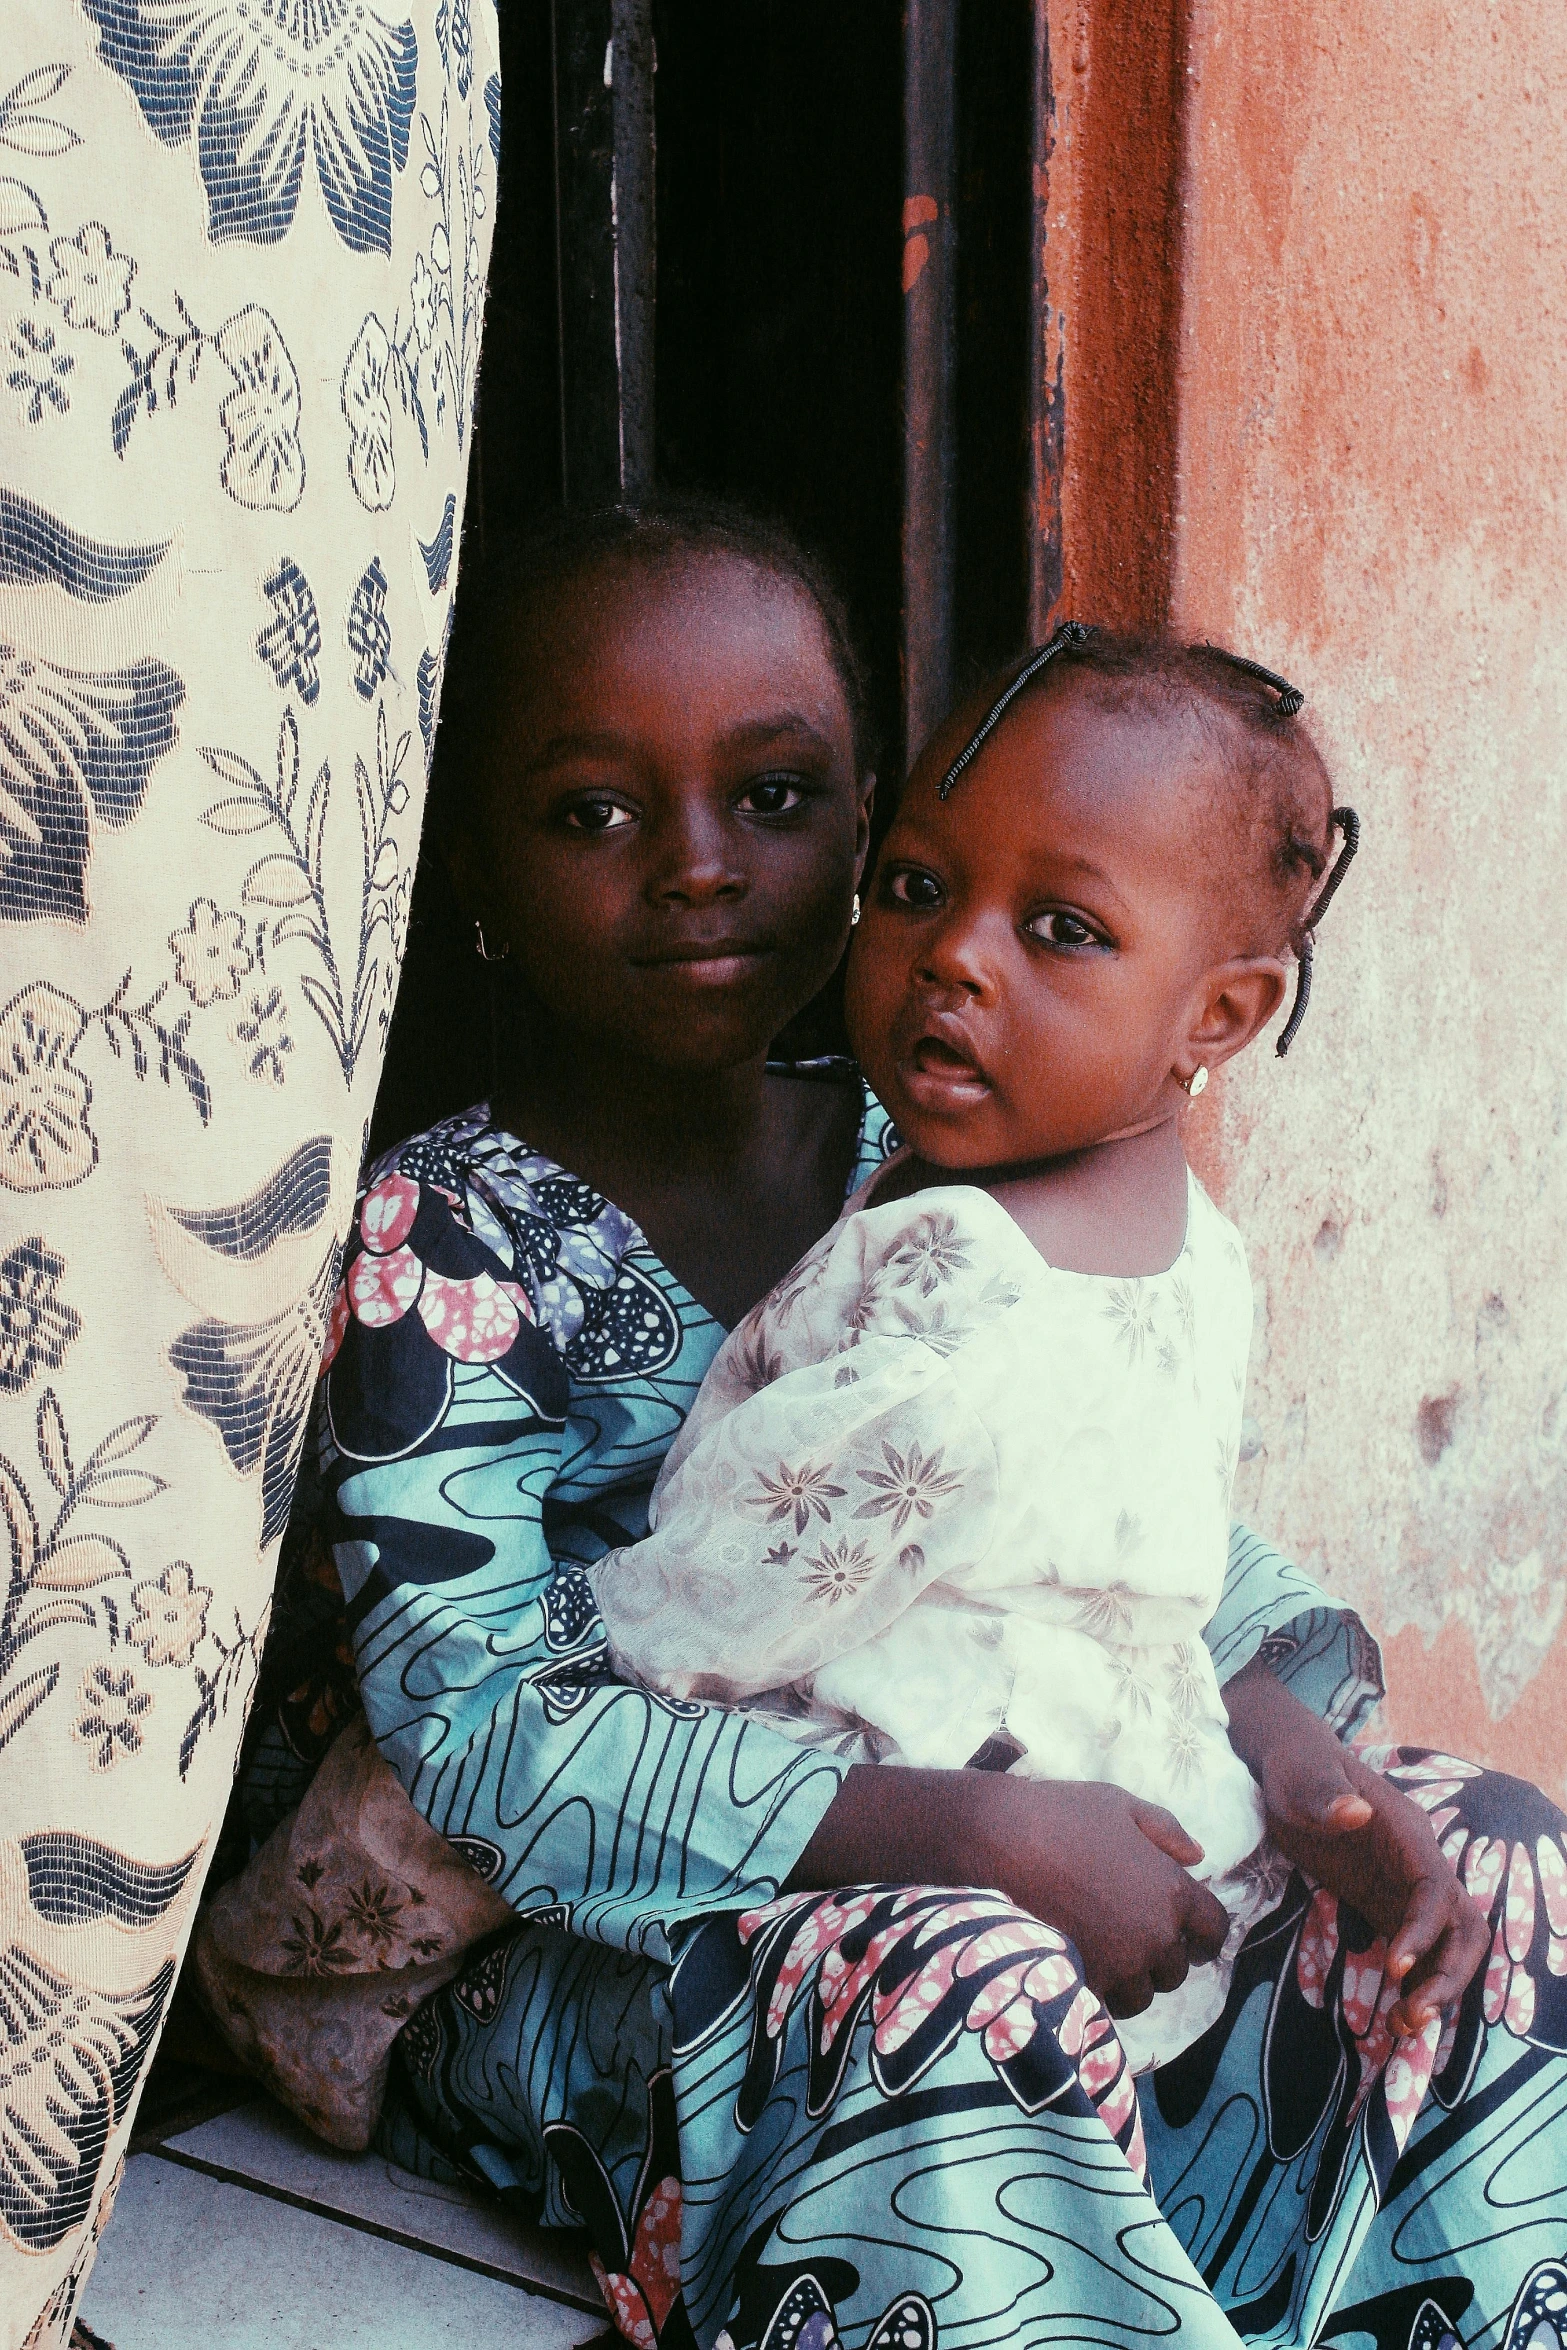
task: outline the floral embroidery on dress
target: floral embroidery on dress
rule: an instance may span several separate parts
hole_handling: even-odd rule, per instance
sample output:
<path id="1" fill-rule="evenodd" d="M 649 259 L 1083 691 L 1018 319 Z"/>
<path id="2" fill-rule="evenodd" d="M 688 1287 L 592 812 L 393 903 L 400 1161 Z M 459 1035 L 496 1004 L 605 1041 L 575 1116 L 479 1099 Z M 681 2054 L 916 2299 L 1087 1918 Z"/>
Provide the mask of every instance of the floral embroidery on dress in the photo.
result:
<path id="1" fill-rule="evenodd" d="M 415 95 L 417 43 L 411 22 L 394 25 L 358 0 L 321 0 L 307 12 L 255 15 L 244 0 L 84 0 L 99 29 L 103 59 L 130 84 L 150 129 L 169 147 L 193 142 L 208 201 L 208 235 L 215 244 L 234 237 L 269 245 L 285 236 L 293 222 L 308 149 L 313 154 L 322 199 L 339 236 L 353 252 L 391 252 L 392 176 L 404 168 Z"/>
<path id="2" fill-rule="evenodd" d="M 1105 1309 L 1115 1324 L 1117 1341 L 1125 1346 L 1131 1363 L 1140 1362 L 1153 1328 L 1155 1302 L 1142 1279 L 1130 1279 L 1112 1284 L 1107 1297 Z"/>
<path id="3" fill-rule="evenodd" d="M 903 1453 L 885 1441 L 882 1446 L 884 1470 L 867 1469 L 858 1471 L 861 1482 L 877 1490 L 852 1513 L 857 1519 L 890 1516 L 892 1533 L 900 1537 L 912 1516 L 928 1522 L 939 1505 L 962 1491 L 963 1478 L 942 1468 L 943 1454 L 941 1447 L 926 1456 L 916 1441 Z"/>
<path id="4" fill-rule="evenodd" d="M 845 1536 L 834 1543 L 824 1543 L 809 1560 L 802 1581 L 807 1597 L 833 1605 L 859 1588 L 871 1573 L 876 1563 L 864 1543 L 853 1543 Z"/>
<path id="5" fill-rule="evenodd" d="M 794 1467 L 780 1460 L 774 1477 L 758 1470 L 755 1490 L 746 1497 L 745 1505 L 759 1513 L 769 1523 L 792 1518 L 796 1534 L 804 1534 L 813 1516 L 826 1523 L 831 1519 L 830 1501 L 846 1497 L 847 1489 L 831 1481 L 827 1467 L 806 1462 Z"/>
<path id="6" fill-rule="evenodd" d="M 934 1211 L 920 1217 L 889 1258 L 890 1265 L 898 1269 L 898 1285 L 915 1287 L 925 1299 L 957 1275 L 971 1268 L 972 1261 L 966 1245 L 958 1235 L 954 1219 L 944 1212 Z"/>

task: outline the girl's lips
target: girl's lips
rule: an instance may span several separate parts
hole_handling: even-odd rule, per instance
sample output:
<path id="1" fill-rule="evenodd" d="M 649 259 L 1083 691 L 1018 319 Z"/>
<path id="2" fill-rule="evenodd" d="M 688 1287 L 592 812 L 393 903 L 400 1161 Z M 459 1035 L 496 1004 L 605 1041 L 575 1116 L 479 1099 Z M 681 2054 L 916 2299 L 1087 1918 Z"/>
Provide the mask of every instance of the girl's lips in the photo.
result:
<path id="1" fill-rule="evenodd" d="M 644 960 L 641 966 L 679 984 L 706 989 L 730 987 L 750 978 L 767 958 L 768 949 L 748 947 L 728 942 L 716 942 L 710 947 L 698 947 Z"/>
<path id="2" fill-rule="evenodd" d="M 981 1069 L 952 1046 L 935 1036 L 921 1036 L 899 1066 L 899 1078 L 910 1099 L 920 1107 L 936 1111 L 957 1111 L 972 1108 L 986 1098 L 992 1088 Z"/>

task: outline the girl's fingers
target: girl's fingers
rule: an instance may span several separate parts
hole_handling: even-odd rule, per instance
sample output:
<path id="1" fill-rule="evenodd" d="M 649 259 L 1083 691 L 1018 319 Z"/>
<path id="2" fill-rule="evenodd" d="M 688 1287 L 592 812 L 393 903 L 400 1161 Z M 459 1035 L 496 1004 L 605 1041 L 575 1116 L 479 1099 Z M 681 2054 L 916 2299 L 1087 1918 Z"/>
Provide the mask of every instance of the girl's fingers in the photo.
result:
<path id="1" fill-rule="evenodd" d="M 1336 1759 L 1326 1759 L 1284 1773 L 1284 1784 L 1267 1789 L 1271 1809 L 1294 1826 L 1337 1833 L 1353 1832 L 1367 1825 L 1375 1815 L 1372 1803 L 1354 1787 L 1346 1771 Z"/>
<path id="2" fill-rule="evenodd" d="M 1424 1878 L 1416 1882 L 1402 1920 L 1389 1945 L 1386 1963 L 1389 1972 L 1401 1981 L 1408 1976 L 1418 1960 L 1433 1950 L 1439 1939 L 1453 1922 L 1453 1903 L 1457 1889 L 1453 1880 Z"/>
<path id="3" fill-rule="evenodd" d="M 1463 1996 L 1486 1957 L 1490 1940 L 1488 1919 L 1472 1899 L 1452 1885 L 1448 1916 L 1431 1947 L 1410 1972 L 1406 1988 L 1389 2016 L 1390 2028 L 1401 2034 L 1418 2033 L 1431 2017 L 1451 2010 Z"/>

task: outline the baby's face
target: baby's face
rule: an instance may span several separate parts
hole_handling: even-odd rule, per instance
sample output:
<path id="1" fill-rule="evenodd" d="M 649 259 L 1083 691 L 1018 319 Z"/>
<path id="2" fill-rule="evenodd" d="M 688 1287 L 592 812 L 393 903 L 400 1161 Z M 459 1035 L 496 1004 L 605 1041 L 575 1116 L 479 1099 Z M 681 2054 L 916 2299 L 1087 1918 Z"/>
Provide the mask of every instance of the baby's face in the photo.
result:
<path id="1" fill-rule="evenodd" d="M 1202 840 L 1212 753 L 1195 720 L 1107 710 L 1076 685 L 1056 686 L 1047 694 L 1021 697 L 943 803 L 936 785 L 968 734 L 965 721 L 942 730 L 916 769 L 881 855 L 849 964 L 848 1013 L 853 1045 L 871 1083 L 918 1155 L 935 1165 L 975 1171 L 1065 1155 L 1165 1115 L 1183 1099 L 1174 1069 L 1215 961 L 1215 896 Z"/>

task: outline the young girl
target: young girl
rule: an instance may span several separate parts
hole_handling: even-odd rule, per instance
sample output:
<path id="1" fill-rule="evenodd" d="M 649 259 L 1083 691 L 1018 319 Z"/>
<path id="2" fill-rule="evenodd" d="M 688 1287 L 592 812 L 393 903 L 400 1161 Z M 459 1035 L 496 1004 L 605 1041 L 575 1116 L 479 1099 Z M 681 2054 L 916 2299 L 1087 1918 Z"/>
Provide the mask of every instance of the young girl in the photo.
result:
<path id="1" fill-rule="evenodd" d="M 768 1067 L 772 1041 L 828 974 L 848 934 L 868 781 L 853 665 L 821 578 L 775 532 L 690 510 L 588 518 L 494 597 L 448 697 L 470 720 L 462 802 L 448 811 L 503 1015 L 496 1098 L 404 1142 L 375 1170 L 348 1247 L 338 1345 L 323 1386 L 328 1517 L 369 1729 L 419 1817 L 480 1871 L 512 1916 L 408 2021 L 393 2051 L 381 2145 L 421 2170 L 481 2180 L 551 2226 L 585 2226 L 621 2332 L 659 2350 L 924 2350 L 1017 2339 L 1228 2350 L 1266 2298 L 1273 2341 L 1308 2340 L 1371 2298 L 1423 2288 L 1457 2309 L 1445 2244 L 1465 2243 L 1463 2304 L 1498 2340 L 1549 2233 L 1548 2132 L 1519 2145 L 1512 2115 L 1560 2093 L 1561 2064 L 1531 2074 L 1476 2006 L 1486 1935 L 1436 1843 L 1429 1809 L 1455 1782 L 1413 1755 L 1372 1773 L 1339 1744 L 1379 1688 L 1374 1647 L 1353 1615 L 1241 1528 L 1209 1643 L 1240 1752 L 1278 1833 L 1309 1867 L 1247 1941 L 1226 2020 L 1137 2099 L 1102 2004 L 1132 2013 L 1175 1976 L 1217 1905 L 1182 1864 L 1196 1853 L 1164 1810 L 1115 1786 L 870 1765 L 802 1747 L 768 1721 L 628 1687 L 609 1670 L 584 1568 L 643 1529 L 650 1483 L 726 1333 L 828 1227 L 879 1160 L 882 1119 L 858 1083 L 811 1084 Z M 223 1997 L 268 1995 L 325 2072 L 345 2059 L 331 2004 L 356 1981 L 392 2036 L 435 1900 L 391 1834 L 366 1853 L 351 1809 L 332 1810 L 333 1750 L 306 1805 L 253 1863 L 272 1887 Z M 1386 2017 L 1465 2001 L 1440 2085 L 1463 2156 L 1387 2187 L 1386 2116 L 1406 2111 Z M 1538 1798 L 1461 1766 L 1451 1818 L 1489 1854 L 1560 1832 Z M 1538 2199 L 1539 2227 L 1491 2210 L 1486 2181 L 1504 2159 Z M 1555 1978 L 1535 1954 L 1524 1969 L 1548 2022 Z M 1136 2167 L 1141 2103 L 1155 2203 Z"/>
<path id="2" fill-rule="evenodd" d="M 1175 1809 L 1229 1915 L 1225 1957 L 1280 1889 L 1255 1785 L 1233 1746 L 1204 1632 L 1222 1592 L 1253 1303 L 1240 1242 L 1185 1165 L 1180 1116 L 1212 1068 L 1246 1047 L 1277 1008 L 1340 822 L 1320 759 L 1272 685 L 1220 653 L 1064 630 L 993 702 L 955 756 L 947 741 L 915 773 L 884 849 L 850 966 L 850 1032 L 862 1065 L 905 1141 L 828 1234 L 735 1330 L 716 1359 L 654 1488 L 651 1537 L 598 1563 L 593 1587 L 616 1665 L 672 1695 L 762 1708 L 804 1742 L 904 1764 L 956 1767 L 1002 1748 L 1016 1773 L 1049 1780 L 1106 1780 Z M 1229 1966 L 1207 1963 L 1120 2035 L 1141 2070 L 1180 2054 L 1223 2010 Z"/>

